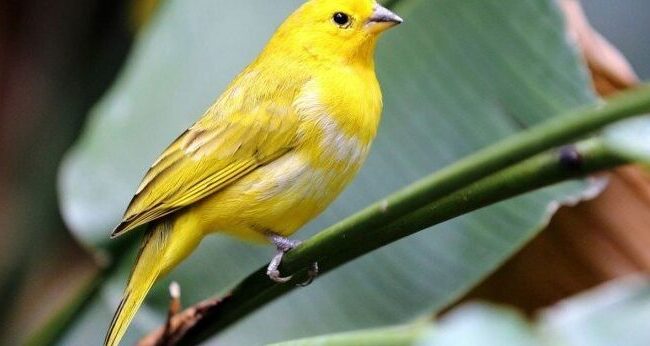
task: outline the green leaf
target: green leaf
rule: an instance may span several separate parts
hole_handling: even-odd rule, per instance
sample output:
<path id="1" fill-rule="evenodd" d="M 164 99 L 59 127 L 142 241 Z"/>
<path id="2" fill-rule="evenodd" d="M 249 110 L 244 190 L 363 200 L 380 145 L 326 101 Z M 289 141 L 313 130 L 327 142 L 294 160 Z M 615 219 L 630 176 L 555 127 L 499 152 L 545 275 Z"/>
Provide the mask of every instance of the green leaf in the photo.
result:
<path id="1" fill-rule="evenodd" d="M 650 331 L 647 327 L 647 322 L 650 318 L 650 282 L 647 277 L 629 277 L 610 282 L 560 302 L 549 308 L 542 310 L 537 320 L 529 322 L 511 310 L 490 306 L 474 304 L 463 306 L 453 311 L 438 324 L 435 333 L 428 333 L 422 344 L 437 346 L 490 345 L 600 346 L 615 345 L 638 346 L 650 344 Z"/>
<path id="2" fill-rule="evenodd" d="M 474 303 L 465 305 L 449 313 L 437 326 L 436 330 L 420 340 L 416 345 L 443 346 L 470 346 L 474 345 L 493 346 L 531 346 L 540 345 L 535 339 L 534 332 L 524 317 L 515 311 L 507 308 Z"/>
<path id="3" fill-rule="evenodd" d="M 391 340 L 385 345 L 444 346 L 472 346 L 476 345 L 489 346 L 604 346 L 613 345 L 640 346 L 650 344 L 650 331 L 647 327 L 647 322 L 650 317 L 650 283 L 647 277 L 631 277 L 611 282 L 563 301 L 542 311 L 537 321 L 529 321 L 513 309 L 481 303 L 469 303 L 453 310 L 436 323 L 432 323 L 425 320 L 397 327 L 390 327 L 320 336 L 275 344 L 273 346 L 329 346 L 376 345 L 372 342 Z"/>
<path id="4" fill-rule="evenodd" d="M 556 114 L 594 101 L 582 66 L 567 43 L 562 20 L 552 0 L 402 0 L 394 8 L 406 22 L 385 35 L 377 50 L 377 69 L 384 93 L 384 119 L 371 155 L 359 177 L 327 211 L 296 236 L 302 239 L 397 189 L 484 146 Z M 258 52 L 271 33 L 298 1 L 167 1 L 149 30 L 143 33 L 119 81 L 93 111 L 85 132 L 62 166 L 60 182 L 62 212 L 75 235 L 91 247 L 106 247 L 111 228 L 115 225 L 145 170 L 167 143 L 198 117 L 225 85 Z M 424 232 L 367 256 L 274 303 L 219 337 L 222 344 L 255 344 L 310 335 L 398 323 L 423 312 L 444 307 L 492 271 L 540 230 L 559 202 L 581 196 L 585 183 L 565 184 L 488 208 Z M 269 259 L 273 249 L 252 246 L 217 235 L 204 240 L 197 252 L 169 276 L 183 285 L 183 303 L 194 302 L 222 290 Z M 65 339 L 66 343 L 102 334 L 118 301 L 130 263 L 125 260 L 122 269 L 107 284 Z M 128 344 L 163 320 L 168 279 L 159 284 L 128 334 Z"/>
<path id="5" fill-rule="evenodd" d="M 274 344 L 269 346 L 312 346 L 316 345 L 323 346 L 391 346 L 412 345 L 418 340 L 424 338 L 427 334 L 432 332 L 433 327 L 425 321 L 409 325 L 394 327 L 380 328 L 357 331 L 302 339 Z"/>
<path id="6" fill-rule="evenodd" d="M 604 346 L 612 345 L 641 346 L 650 344 L 650 330 L 647 323 L 650 319 L 650 279 L 646 276 L 632 276 L 626 278 L 613 281 L 559 303 L 541 314 L 538 323 L 538 329 L 548 342 L 547 345 Z"/>
<path id="7" fill-rule="evenodd" d="M 607 128 L 604 133 L 603 137 L 607 145 L 613 150 L 617 152 L 621 155 L 644 163 L 650 163 L 650 116 L 642 116 L 617 123 Z"/>
<path id="8" fill-rule="evenodd" d="M 319 336 L 274 344 L 269 346 L 344 346 L 367 345 L 418 346 L 535 346 L 540 344 L 535 340 L 534 331 L 525 318 L 514 310 L 503 307 L 474 303 L 462 306 L 452 311 L 440 321 L 433 323 L 426 319 L 401 326 L 380 328 Z"/>

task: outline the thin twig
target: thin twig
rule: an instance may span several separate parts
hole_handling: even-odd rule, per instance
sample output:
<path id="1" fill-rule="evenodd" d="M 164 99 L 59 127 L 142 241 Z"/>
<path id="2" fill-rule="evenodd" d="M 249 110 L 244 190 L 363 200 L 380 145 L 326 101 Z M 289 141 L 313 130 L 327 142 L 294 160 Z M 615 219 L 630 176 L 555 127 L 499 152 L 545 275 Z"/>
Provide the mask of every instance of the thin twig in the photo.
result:
<path id="1" fill-rule="evenodd" d="M 180 312 L 175 313 L 168 321 L 165 325 L 157 329 L 138 342 L 137 346 L 150 346 L 173 345 L 177 344 L 183 336 L 187 333 L 189 329 L 198 324 L 198 322 L 208 316 L 211 312 L 216 310 L 221 303 L 228 300 L 228 295 L 222 298 L 214 298 L 203 301 Z"/>
<path id="2" fill-rule="evenodd" d="M 174 317 L 179 313 L 182 308 L 180 298 L 181 292 L 180 285 L 176 282 L 172 282 L 169 287 L 170 301 L 168 312 L 167 320 L 163 330 L 162 337 L 159 341 L 158 345 L 160 346 L 173 344 L 172 341 L 173 335 L 175 334 L 174 330 L 174 326 L 172 322 Z"/>

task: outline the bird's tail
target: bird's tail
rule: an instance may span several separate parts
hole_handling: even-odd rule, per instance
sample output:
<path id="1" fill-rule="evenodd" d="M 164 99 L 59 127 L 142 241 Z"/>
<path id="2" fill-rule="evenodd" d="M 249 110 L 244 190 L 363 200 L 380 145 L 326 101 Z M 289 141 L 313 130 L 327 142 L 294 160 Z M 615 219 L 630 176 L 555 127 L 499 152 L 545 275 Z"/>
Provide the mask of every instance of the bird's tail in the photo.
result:
<path id="1" fill-rule="evenodd" d="M 148 292 L 156 281 L 174 267 L 190 253 L 197 245 L 201 237 L 193 235 L 191 231 L 179 236 L 181 232 L 175 231 L 171 221 L 164 221 L 154 225 L 147 232 L 129 279 L 122 298 L 109 327 L 104 343 L 107 346 L 117 346 L 122 338 Z"/>

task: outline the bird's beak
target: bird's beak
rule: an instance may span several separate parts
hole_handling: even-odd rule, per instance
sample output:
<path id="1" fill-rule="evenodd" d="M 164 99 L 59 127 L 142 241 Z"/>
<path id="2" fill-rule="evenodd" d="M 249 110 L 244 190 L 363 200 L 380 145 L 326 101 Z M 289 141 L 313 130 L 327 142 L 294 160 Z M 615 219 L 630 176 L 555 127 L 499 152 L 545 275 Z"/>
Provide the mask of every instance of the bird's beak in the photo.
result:
<path id="1" fill-rule="evenodd" d="M 380 33 L 390 28 L 403 22 L 403 19 L 394 13 L 382 6 L 377 3 L 374 7 L 373 12 L 368 21 L 366 28 L 372 33 Z"/>

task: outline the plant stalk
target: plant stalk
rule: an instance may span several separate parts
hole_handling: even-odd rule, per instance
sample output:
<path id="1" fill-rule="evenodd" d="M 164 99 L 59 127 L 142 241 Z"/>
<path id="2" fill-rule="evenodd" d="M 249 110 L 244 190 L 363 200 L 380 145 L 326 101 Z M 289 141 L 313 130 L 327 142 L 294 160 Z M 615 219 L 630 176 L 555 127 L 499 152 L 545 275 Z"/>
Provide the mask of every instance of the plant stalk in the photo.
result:
<path id="1" fill-rule="evenodd" d="M 300 247 L 287 254 L 282 265 L 282 272 L 297 273 L 290 284 L 275 284 L 266 277 L 265 268 L 261 268 L 242 281 L 228 296 L 218 300 L 209 300 L 199 304 L 200 314 L 189 318 L 184 312 L 174 317 L 191 323 L 183 327 L 178 344 L 191 345 L 199 343 L 276 298 L 294 289 L 295 285 L 306 277 L 306 269 L 312 261 L 318 261 L 321 273 L 325 273 L 362 255 L 428 227 L 503 200 L 569 179 L 580 177 L 629 162 L 607 149 L 599 139 L 593 139 L 582 142 L 575 146 L 540 154 L 472 184 L 458 191 L 419 208 L 399 219 L 384 226 L 371 229 L 351 228 L 342 230 L 336 226 L 331 227 L 308 240 Z M 567 149 L 571 154 L 572 162 L 566 159 Z M 150 334 L 145 345 L 156 338 Z"/>

